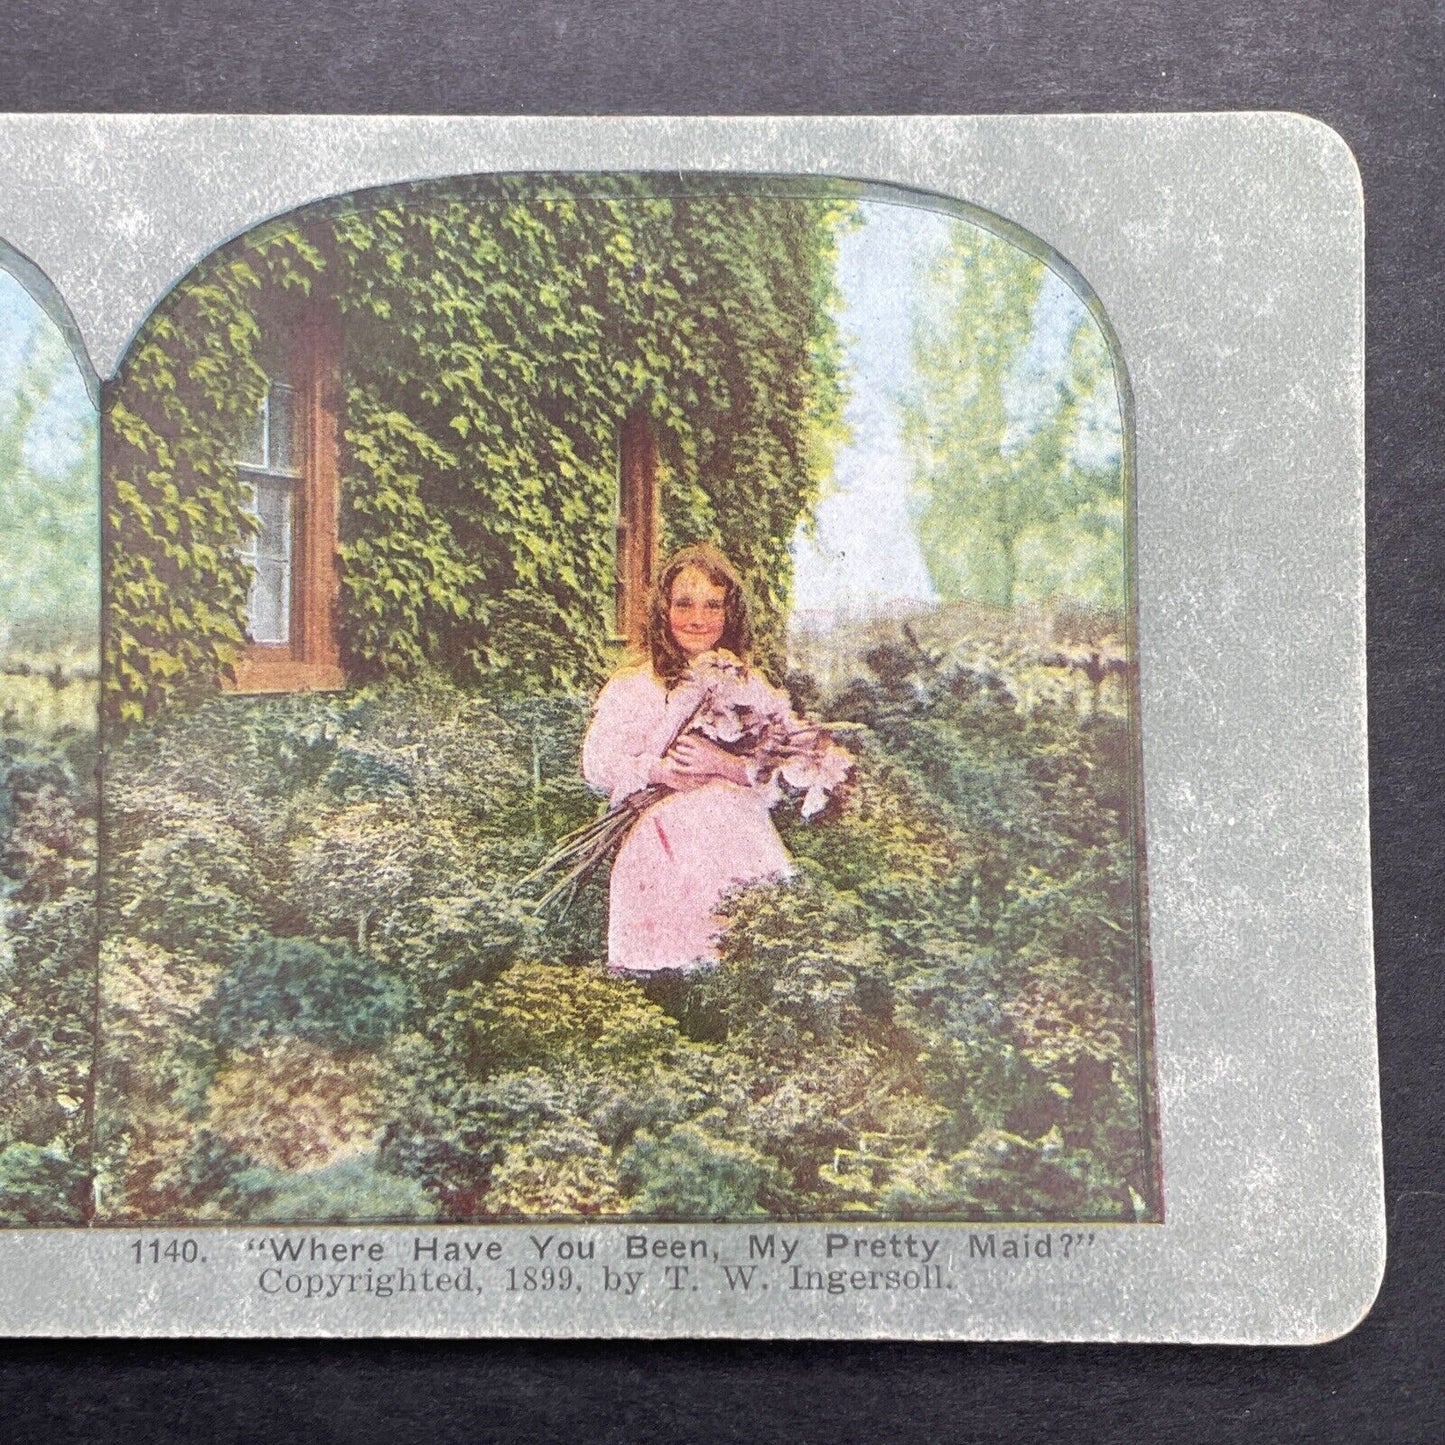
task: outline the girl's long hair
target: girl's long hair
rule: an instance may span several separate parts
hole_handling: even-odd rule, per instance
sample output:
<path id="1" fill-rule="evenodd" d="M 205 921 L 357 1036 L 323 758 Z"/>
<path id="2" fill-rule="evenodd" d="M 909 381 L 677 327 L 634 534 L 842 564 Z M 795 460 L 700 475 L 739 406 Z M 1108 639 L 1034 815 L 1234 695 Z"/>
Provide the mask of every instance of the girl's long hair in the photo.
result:
<path id="1" fill-rule="evenodd" d="M 745 662 L 749 661 L 753 640 L 745 592 L 737 571 L 720 550 L 706 543 L 683 547 L 670 557 L 660 572 L 652 590 L 648 618 L 648 645 L 655 674 L 671 687 L 688 669 L 688 659 L 672 636 L 669 616 L 672 588 L 678 576 L 686 569 L 693 568 L 703 573 L 712 583 L 725 589 L 723 632 L 716 646 L 733 653 Z"/>

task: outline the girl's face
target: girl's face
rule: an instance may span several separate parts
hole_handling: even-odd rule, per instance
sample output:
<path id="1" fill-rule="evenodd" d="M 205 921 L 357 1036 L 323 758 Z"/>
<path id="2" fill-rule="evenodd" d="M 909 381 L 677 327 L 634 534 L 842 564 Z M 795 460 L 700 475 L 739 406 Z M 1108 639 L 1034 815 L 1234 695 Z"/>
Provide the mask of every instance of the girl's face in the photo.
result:
<path id="1" fill-rule="evenodd" d="M 673 581 L 669 598 L 669 627 L 674 641 L 689 661 L 715 647 L 723 635 L 726 623 L 726 587 L 711 580 L 706 573 L 696 567 L 685 567 Z"/>

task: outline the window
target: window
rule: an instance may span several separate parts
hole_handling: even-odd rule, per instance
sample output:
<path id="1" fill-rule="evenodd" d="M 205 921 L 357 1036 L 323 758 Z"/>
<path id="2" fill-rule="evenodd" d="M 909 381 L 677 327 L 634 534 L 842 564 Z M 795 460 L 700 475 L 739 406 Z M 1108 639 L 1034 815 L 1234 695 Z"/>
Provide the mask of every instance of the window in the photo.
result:
<path id="1" fill-rule="evenodd" d="M 629 416 L 622 429 L 619 462 L 619 502 L 616 535 L 616 578 L 615 627 L 618 636 L 634 647 L 646 644 L 649 595 L 656 568 L 658 537 L 657 492 L 658 446 L 649 419 L 638 411 Z"/>
<path id="2" fill-rule="evenodd" d="M 290 325 L 276 328 L 282 335 L 265 396 L 236 462 L 250 494 L 250 508 L 260 527 L 241 546 L 253 574 L 245 618 L 249 647 L 234 668 L 236 690 L 254 692 L 333 689 L 344 685 L 336 633 L 340 334 L 336 316 L 316 303 Z"/>
<path id="3" fill-rule="evenodd" d="M 259 522 L 259 531 L 247 541 L 242 553 L 254 572 L 247 608 L 247 632 L 253 642 L 270 645 L 291 643 L 291 597 L 295 534 L 296 484 L 304 479 L 300 466 L 301 454 L 297 394 L 293 385 L 272 379 L 255 420 L 253 431 L 242 450 L 240 470 L 251 491 L 251 513 Z"/>

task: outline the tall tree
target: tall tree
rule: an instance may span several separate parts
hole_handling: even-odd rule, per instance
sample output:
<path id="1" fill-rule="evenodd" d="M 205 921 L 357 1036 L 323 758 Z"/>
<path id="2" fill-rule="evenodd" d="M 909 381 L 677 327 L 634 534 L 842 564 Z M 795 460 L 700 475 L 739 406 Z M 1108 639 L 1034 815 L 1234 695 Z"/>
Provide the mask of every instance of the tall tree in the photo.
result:
<path id="1" fill-rule="evenodd" d="M 1008 609 L 1026 601 L 1049 602 L 1066 597 L 1095 605 L 1122 606 L 1124 581 L 1122 417 L 1109 350 L 1101 329 L 1080 298 L 1059 283 L 1045 263 L 1010 242 L 971 223 L 959 222 L 923 280 L 914 334 L 915 383 L 903 400 L 904 435 L 913 470 L 922 548 L 936 591 L 947 600 L 969 599 Z"/>
<path id="2" fill-rule="evenodd" d="M 45 622 L 50 631 L 82 631 L 93 637 L 98 629 L 98 499 L 96 422 L 69 348 L 57 328 L 36 308 L 11 375 L 0 378 L 0 629 L 6 632 L 18 622 Z"/>

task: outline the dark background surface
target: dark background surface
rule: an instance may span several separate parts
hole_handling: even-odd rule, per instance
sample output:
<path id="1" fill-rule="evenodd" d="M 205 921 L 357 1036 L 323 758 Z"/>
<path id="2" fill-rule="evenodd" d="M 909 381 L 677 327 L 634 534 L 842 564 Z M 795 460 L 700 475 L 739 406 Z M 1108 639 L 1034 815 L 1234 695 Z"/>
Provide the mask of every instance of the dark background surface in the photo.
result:
<path id="1" fill-rule="evenodd" d="M 741 114 L 1277 109 L 1302 111 L 1333 125 L 1354 149 L 1365 177 L 1368 235 L 1368 521 L 1371 744 L 1377 965 L 1390 1263 L 1377 1307 L 1352 1336 L 1312 1350 L 780 1344 L 13 1342 L 0 1349 L 0 1435 L 7 1440 L 483 1440 L 487 1439 L 888 1441 L 899 1440 L 1445 1441 L 1445 1173 L 1440 1162 L 1445 975 L 1442 964 L 1442 586 L 1445 581 L 1445 397 L 1445 267 L 1442 263 L 1445 9 L 1440 3 L 1246 3 L 1077 0 L 1046 9 L 1017 0 L 952 5 L 924 0 L 756 0 L 499 3 L 495 0 L 318 0 L 295 6 L 276 0 L 9 0 L 0 15 L 0 110 Z"/>

